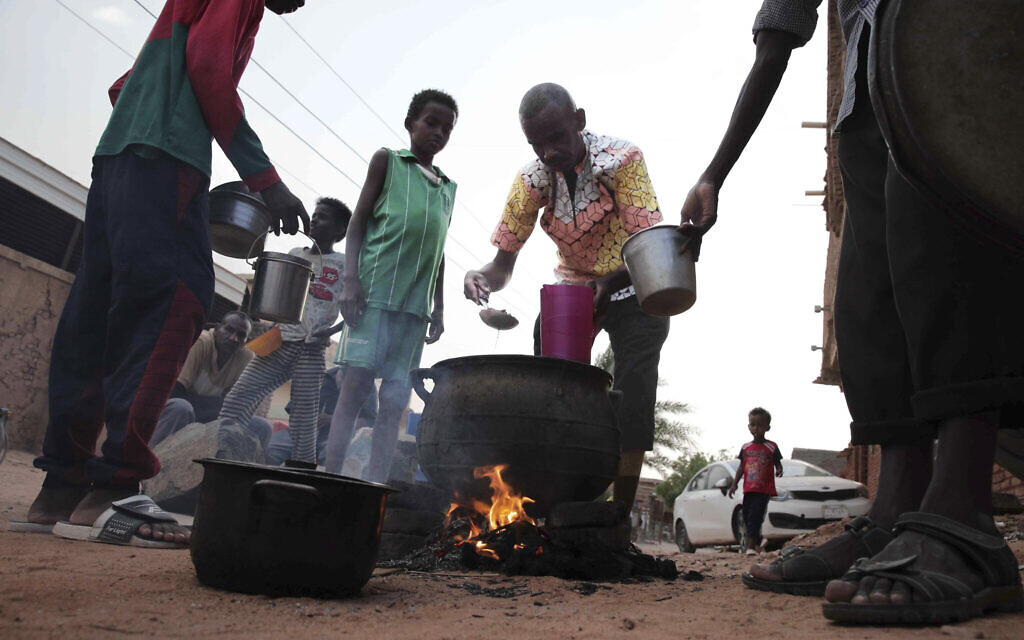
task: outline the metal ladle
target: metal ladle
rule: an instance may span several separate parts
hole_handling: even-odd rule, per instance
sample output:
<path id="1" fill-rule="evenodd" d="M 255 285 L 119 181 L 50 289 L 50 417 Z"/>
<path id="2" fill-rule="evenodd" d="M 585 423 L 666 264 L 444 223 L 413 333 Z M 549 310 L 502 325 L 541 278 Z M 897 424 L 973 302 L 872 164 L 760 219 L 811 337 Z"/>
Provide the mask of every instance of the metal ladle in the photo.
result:
<path id="1" fill-rule="evenodd" d="M 488 326 L 500 331 L 515 328 L 520 323 L 517 319 L 506 311 L 491 308 L 487 299 L 479 298 L 484 308 L 479 313 L 481 320 Z"/>

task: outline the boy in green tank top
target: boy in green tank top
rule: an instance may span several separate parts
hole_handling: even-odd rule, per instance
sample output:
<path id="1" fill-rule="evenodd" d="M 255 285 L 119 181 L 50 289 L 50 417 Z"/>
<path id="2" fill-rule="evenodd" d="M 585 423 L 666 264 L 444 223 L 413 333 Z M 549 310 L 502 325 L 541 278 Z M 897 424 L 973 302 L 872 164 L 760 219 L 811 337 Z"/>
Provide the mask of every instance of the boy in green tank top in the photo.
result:
<path id="1" fill-rule="evenodd" d="M 404 125 L 410 135 L 409 150 L 379 149 L 371 158 L 366 179 L 348 229 L 341 310 L 346 324 L 336 360 L 346 369 L 333 419 L 327 448 L 326 471 L 340 473 L 351 438 L 357 412 L 374 388 L 374 379 L 381 379 L 378 416 L 374 422 L 370 461 L 363 479 L 378 482 L 386 482 L 398 435 L 398 425 L 410 397 L 409 371 L 419 366 L 423 344 L 437 341 L 443 331 L 443 294 L 444 248 L 457 186 L 431 162 L 446 145 L 459 113 L 454 98 L 440 91 L 426 89 L 413 96 Z"/>

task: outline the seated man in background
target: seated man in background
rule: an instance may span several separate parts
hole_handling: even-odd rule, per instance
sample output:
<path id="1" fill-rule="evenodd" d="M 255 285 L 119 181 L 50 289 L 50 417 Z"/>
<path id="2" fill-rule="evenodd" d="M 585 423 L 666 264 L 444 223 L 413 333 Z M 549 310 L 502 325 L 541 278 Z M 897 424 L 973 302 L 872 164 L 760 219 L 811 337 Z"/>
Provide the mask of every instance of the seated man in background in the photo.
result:
<path id="1" fill-rule="evenodd" d="M 254 355 L 249 349 L 243 347 L 252 328 L 252 320 L 242 311 L 228 311 L 217 326 L 202 333 L 191 349 L 158 420 L 156 428 L 150 442 L 151 448 L 191 423 L 200 422 L 205 423 L 216 419 L 225 397 Z M 249 428 L 265 448 L 271 433 L 270 423 L 264 418 L 252 417 Z"/>

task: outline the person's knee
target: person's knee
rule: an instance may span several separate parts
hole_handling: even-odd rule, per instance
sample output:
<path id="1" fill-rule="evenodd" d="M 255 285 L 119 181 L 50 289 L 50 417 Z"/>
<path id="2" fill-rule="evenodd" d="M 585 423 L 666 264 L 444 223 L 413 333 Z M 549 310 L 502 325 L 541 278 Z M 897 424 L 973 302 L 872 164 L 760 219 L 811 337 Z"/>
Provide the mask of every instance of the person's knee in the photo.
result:
<path id="1" fill-rule="evenodd" d="M 195 417 L 195 413 L 193 405 L 187 400 L 183 398 L 169 398 L 165 404 L 163 412 L 176 417 L 189 418 L 187 424 L 194 421 Z"/>
<path id="2" fill-rule="evenodd" d="M 408 404 L 411 392 L 411 388 L 406 382 L 400 381 L 384 381 L 381 386 L 380 393 L 380 402 L 382 411 L 386 409 L 401 411 L 405 409 Z"/>
<path id="3" fill-rule="evenodd" d="M 264 447 L 268 446 L 273 430 L 273 426 L 267 419 L 257 416 L 253 416 L 250 420 L 247 426 L 247 430 L 257 438 Z"/>

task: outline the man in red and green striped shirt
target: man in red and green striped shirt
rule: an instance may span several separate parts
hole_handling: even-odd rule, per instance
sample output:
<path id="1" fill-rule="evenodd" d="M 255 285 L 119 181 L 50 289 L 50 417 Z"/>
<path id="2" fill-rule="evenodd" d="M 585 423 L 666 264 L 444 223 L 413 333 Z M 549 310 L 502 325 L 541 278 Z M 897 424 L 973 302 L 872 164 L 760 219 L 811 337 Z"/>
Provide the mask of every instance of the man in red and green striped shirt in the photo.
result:
<path id="1" fill-rule="evenodd" d="M 140 481 L 155 475 L 161 465 L 148 446 L 157 419 L 212 302 L 214 281 L 208 226 L 208 197 L 212 137 L 218 144 L 251 190 L 260 193 L 287 234 L 297 232 L 299 219 L 308 230 L 309 219 L 301 203 L 282 182 L 245 117 L 236 88 L 250 56 L 265 6 L 279 15 L 303 6 L 304 0 L 167 0 L 133 67 L 109 91 L 114 110 L 96 149 L 85 218 L 83 259 L 62 314 L 52 349 L 49 395 L 50 415 L 42 453 L 34 465 L 48 472 L 39 495 L 30 508 L 26 528 L 94 540 L 88 529 L 99 521 L 115 523 L 98 535 L 99 540 L 124 544 L 186 546 L 189 534 L 148 502 L 114 505 L 115 517 L 101 516 L 116 502 L 138 494 Z M 103 426 L 107 434 L 100 456 L 94 452 Z"/>

